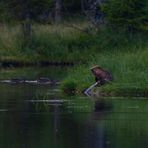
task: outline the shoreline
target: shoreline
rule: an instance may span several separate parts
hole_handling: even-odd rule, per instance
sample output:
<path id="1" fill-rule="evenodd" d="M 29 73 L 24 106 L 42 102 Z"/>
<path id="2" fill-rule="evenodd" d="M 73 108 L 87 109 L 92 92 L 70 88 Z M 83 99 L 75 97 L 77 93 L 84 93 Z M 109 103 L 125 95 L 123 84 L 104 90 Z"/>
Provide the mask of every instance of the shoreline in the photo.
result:
<path id="1" fill-rule="evenodd" d="M 130 88 L 118 89 L 117 87 L 117 89 L 113 91 L 109 90 L 111 91 L 101 91 L 97 89 L 93 94 L 93 96 L 98 97 L 148 97 L 148 88 L 142 88 L 144 89 L 140 88 L 137 89 L 135 88 L 128 89 Z"/>
<path id="2" fill-rule="evenodd" d="M 36 62 L 37 61 L 33 62 L 28 60 L 24 61 L 26 60 L 23 61 L 19 60 L 0 60 L 0 68 L 4 68 L 13 67 L 15 68 L 20 67 L 25 67 L 36 66 L 40 66 L 44 67 L 49 66 L 74 66 L 74 63 L 72 62 L 57 62 L 45 60 L 40 60 Z"/>

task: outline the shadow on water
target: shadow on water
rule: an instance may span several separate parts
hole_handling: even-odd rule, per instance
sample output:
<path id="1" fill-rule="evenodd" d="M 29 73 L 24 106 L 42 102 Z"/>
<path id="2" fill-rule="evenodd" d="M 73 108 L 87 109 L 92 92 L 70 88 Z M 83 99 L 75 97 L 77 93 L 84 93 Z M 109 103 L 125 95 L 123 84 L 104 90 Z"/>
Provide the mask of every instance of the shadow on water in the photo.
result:
<path id="1" fill-rule="evenodd" d="M 57 148 L 120 148 L 147 148 L 148 143 L 147 139 L 148 135 L 148 119 L 147 115 L 148 111 L 147 99 L 141 98 L 90 98 L 83 96 L 74 96 L 68 97 L 62 96 L 57 86 L 28 85 L 21 85 L 13 84 L 15 85 L 1 84 L 0 87 L 0 148 L 42 148 L 46 147 Z M 60 80 L 65 74 L 67 70 L 55 70 L 54 78 L 58 77 Z M 33 73 L 31 77 L 33 78 L 37 75 Z M 15 75 L 11 73 L 5 76 Z M 32 72 L 38 73 L 36 70 Z M 26 73 L 27 77 L 28 69 Z M 2 73 L 8 73 L 3 71 Z"/>

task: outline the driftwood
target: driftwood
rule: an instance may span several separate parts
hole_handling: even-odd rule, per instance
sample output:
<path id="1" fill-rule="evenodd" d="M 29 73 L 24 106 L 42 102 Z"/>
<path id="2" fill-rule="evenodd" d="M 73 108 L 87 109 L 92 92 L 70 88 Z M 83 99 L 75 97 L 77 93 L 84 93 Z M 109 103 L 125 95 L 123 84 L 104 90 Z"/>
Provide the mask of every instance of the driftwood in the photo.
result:
<path id="1" fill-rule="evenodd" d="M 13 79 L 15 78 L 8 80 L 0 80 L 0 83 L 17 84 L 33 84 L 48 85 L 57 85 L 61 83 L 59 81 L 51 80 L 48 78 L 40 78 L 36 80 L 30 80 L 18 78 Z"/>

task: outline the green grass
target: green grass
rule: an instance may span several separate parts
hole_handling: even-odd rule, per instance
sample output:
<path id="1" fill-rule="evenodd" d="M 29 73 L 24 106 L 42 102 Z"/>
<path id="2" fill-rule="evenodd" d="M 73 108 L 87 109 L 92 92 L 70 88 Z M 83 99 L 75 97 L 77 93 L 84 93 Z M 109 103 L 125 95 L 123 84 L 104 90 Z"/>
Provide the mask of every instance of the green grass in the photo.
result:
<path id="1" fill-rule="evenodd" d="M 105 32 L 106 34 L 102 35 L 102 33 L 96 40 L 96 42 L 92 47 L 90 52 L 88 52 L 89 55 L 92 54 L 88 59 L 87 64 L 77 66 L 69 72 L 69 76 L 63 81 L 62 89 L 67 92 L 67 86 L 71 86 L 69 85 L 75 86 L 75 92 L 80 93 L 84 91 L 89 86 L 94 83 L 94 77 L 91 73 L 90 68 L 94 65 L 98 65 L 109 71 L 113 74 L 114 79 L 112 83 L 99 88 L 95 88 L 95 93 L 99 93 L 103 95 L 127 95 L 131 94 L 135 96 L 138 95 L 148 95 L 148 70 L 147 66 L 148 64 L 148 60 L 147 55 L 148 57 L 147 35 L 143 33 L 142 35 L 138 33 L 134 35 L 128 36 L 128 34 L 118 34 L 114 33 L 110 34 Z"/>
<path id="2" fill-rule="evenodd" d="M 68 92 L 76 93 L 80 93 L 93 83 L 94 83 L 94 78 L 90 71 L 90 67 L 94 65 L 98 65 L 102 67 L 107 70 L 112 72 L 114 79 L 113 83 L 99 88 L 100 92 L 108 94 L 115 95 L 119 94 L 123 92 L 129 93 L 131 91 L 140 93 L 142 89 L 142 91 L 147 94 L 148 90 L 148 71 L 147 67 L 148 63 L 148 35 L 146 30 L 142 32 L 135 32 L 134 34 L 125 32 L 106 29 L 102 29 L 96 33 L 90 33 L 88 34 L 64 24 L 58 26 L 48 25 L 33 25 L 33 35 L 31 39 L 26 43 L 21 37 L 20 30 L 19 26 L 14 27 L 6 26 L 2 26 L 0 34 L 0 62 L 9 62 L 32 63 L 37 64 L 41 61 L 56 62 L 60 62 L 75 63 L 76 65 L 73 69 L 69 71 L 69 75 L 64 80 L 61 87 L 63 91 Z M 78 26 L 77 27 L 88 31 L 89 29 L 86 23 L 82 23 L 80 24 L 74 24 Z"/>
<path id="3" fill-rule="evenodd" d="M 57 26 L 51 25 L 38 25 L 34 24 L 33 27 L 33 33 L 32 37 L 28 42 L 24 41 L 20 33 L 20 26 L 16 26 L 12 27 L 8 26 L 2 26 L 0 34 L 0 60 L 1 62 L 5 61 L 9 61 L 11 62 L 16 61 L 24 63 L 32 62 L 33 63 L 38 63 L 39 61 L 58 62 L 63 62 L 74 63 L 86 60 L 86 56 L 82 56 L 78 53 L 82 52 L 86 55 L 86 48 L 90 47 L 89 36 L 79 30 L 73 28 L 66 25 L 61 25 Z M 86 26 L 85 24 L 81 24 L 80 28 L 81 27 L 85 28 Z M 79 27 L 79 24 L 77 24 L 77 27 Z"/>
<path id="4" fill-rule="evenodd" d="M 64 82 L 62 87 L 64 91 L 68 88 L 65 87 L 70 85 L 67 84 L 73 84 L 75 87 L 75 91 L 79 93 L 80 92 L 84 90 L 92 84 L 94 83 L 94 76 L 91 74 L 90 67 L 97 64 L 109 71 L 112 72 L 114 80 L 111 84 L 105 85 L 103 87 L 99 88 L 100 92 L 105 92 L 108 94 L 112 95 L 116 95 L 122 92 L 129 94 L 131 91 L 135 93 L 140 93 L 139 89 L 142 89 L 145 93 L 148 92 L 148 69 L 146 68 L 148 63 L 147 54 L 148 56 L 148 48 L 145 49 L 142 50 L 144 51 L 138 52 L 139 51 L 132 53 L 134 52 L 122 53 L 118 52 L 105 54 L 98 54 L 98 56 L 94 58 L 96 59 L 91 60 L 87 66 L 81 66 L 81 65 L 73 69 L 69 74 L 68 78 L 66 78 Z"/>

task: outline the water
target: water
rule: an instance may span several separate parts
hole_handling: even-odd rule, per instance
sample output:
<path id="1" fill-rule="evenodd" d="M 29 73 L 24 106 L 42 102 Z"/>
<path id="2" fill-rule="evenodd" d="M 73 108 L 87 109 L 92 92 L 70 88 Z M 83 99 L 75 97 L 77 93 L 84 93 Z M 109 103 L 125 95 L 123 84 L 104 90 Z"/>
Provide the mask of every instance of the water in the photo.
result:
<path id="1" fill-rule="evenodd" d="M 62 96 L 58 87 L 59 86 L 48 86 L 21 84 L 15 84 L 11 85 L 7 84 L 0 84 L 0 148 L 123 148 L 147 148 L 148 142 L 147 138 L 148 136 L 148 103 L 146 98 L 111 98 L 107 100 L 101 97 L 99 101 L 95 101 L 91 98 L 88 98 L 84 96 L 78 97 L 70 96 Z M 61 80 L 67 74 L 67 69 L 55 68 L 33 68 L 34 70 L 30 71 L 31 68 L 23 69 L 1 70 L 0 75 L 1 78 L 24 77 L 35 79 L 39 76 L 49 77 L 53 79 Z"/>

